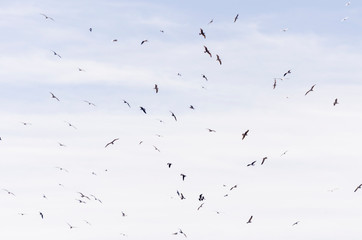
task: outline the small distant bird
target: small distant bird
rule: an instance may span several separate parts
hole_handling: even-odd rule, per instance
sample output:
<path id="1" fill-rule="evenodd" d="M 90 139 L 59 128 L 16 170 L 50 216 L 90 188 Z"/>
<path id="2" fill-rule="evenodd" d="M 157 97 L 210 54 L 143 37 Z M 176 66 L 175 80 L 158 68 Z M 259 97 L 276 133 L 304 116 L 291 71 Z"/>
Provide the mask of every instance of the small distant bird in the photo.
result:
<path id="1" fill-rule="evenodd" d="M 82 200 L 78 199 L 74 199 L 76 200 L 80 203 L 86 204 L 86 202 Z"/>
<path id="2" fill-rule="evenodd" d="M 168 168 L 171 168 L 172 164 L 173 163 L 167 163 Z"/>
<path id="3" fill-rule="evenodd" d="M 125 100 L 122 101 L 129 106 L 130 107 L 131 107 L 129 103 Z"/>
<path id="4" fill-rule="evenodd" d="M 78 71 L 83 72 L 85 72 L 85 70 L 81 68 L 78 67 Z"/>
<path id="5" fill-rule="evenodd" d="M 117 39 L 113 39 L 112 42 L 117 42 L 118 40 Z"/>
<path id="6" fill-rule="evenodd" d="M 91 226 L 92 224 L 86 220 L 84 220 L 84 222 Z"/>
<path id="7" fill-rule="evenodd" d="M 247 163 L 247 167 L 251 166 L 255 166 L 256 161 L 254 161 L 248 164 Z"/>
<path id="8" fill-rule="evenodd" d="M 67 223 L 67 225 L 68 225 L 70 229 L 76 228 L 77 227 L 70 225 L 72 224 Z"/>
<path id="9" fill-rule="evenodd" d="M 110 142 L 105 145 L 105 148 L 111 144 L 114 144 L 115 141 L 119 140 L 119 138 L 115 138 L 117 139 L 114 139 Z"/>
<path id="10" fill-rule="evenodd" d="M 276 83 L 276 79 L 274 79 L 273 89 L 275 89 L 277 84 Z"/>
<path id="11" fill-rule="evenodd" d="M 206 36 L 202 28 L 200 28 L 200 32 L 199 35 L 201 35 L 205 38 L 203 39 L 206 39 Z"/>
<path id="12" fill-rule="evenodd" d="M 6 192 L 10 195 L 11 195 L 15 196 L 16 195 L 12 192 L 6 189 L 1 189 Z"/>
<path id="13" fill-rule="evenodd" d="M 249 131 L 248 129 L 247 131 L 242 134 L 242 140 L 244 140 L 244 139 L 247 135 Z"/>
<path id="14" fill-rule="evenodd" d="M 208 79 L 203 73 L 202 76 L 207 82 L 208 80 Z"/>
<path id="15" fill-rule="evenodd" d="M 210 22 L 208 24 L 208 25 L 212 23 L 213 23 L 214 19 L 210 20 Z"/>
<path id="16" fill-rule="evenodd" d="M 206 129 L 210 132 L 217 132 L 215 130 L 208 128 Z"/>
<path id="17" fill-rule="evenodd" d="M 288 31 L 288 28 L 283 28 L 285 29 L 280 30 L 284 32 Z"/>
<path id="18" fill-rule="evenodd" d="M 348 6 L 352 3 L 350 1 L 346 3 L 345 6 Z"/>
<path id="19" fill-rule="evenodd" d="M 173 116 L 176 122 L 177 120 L 177 119 L 175 115 L 172 111 L 169 112 L 172 114 L 172 118 Z"/>
<path id="20" fill-rule="evenodd" d="M 230 190 L 230 191 L 238 187 L 236 186 L 238 185 L 235 185 L 231 187 Z"/>
<path id="21" fill-rule="evenodd" d="M 212 55 L 206 46 L 204 46 L 204 53 L 210 54 L 209 55 L 211 58 L 212 56 Z"/>
<path id="22" fill-rule="evenodd" d="M 253 217 L 252 215 L 247 222 L 247 224 L 252 223 L 251 221 Z"/>
<path id="23" fill-rule="evenodd" d="M 83 101 L 85 102 L 89 105 L 96 106 L 95 104 L 86 100 Z"/>
<path id="24" fill-rule="evenodd" d="M 315 84 L 305 93 L 305 97 L 309 92 L 312 92 L 314 87 L 316 84 Z"/>
<path id="25" fill-rule="evenodd" d="M 64 122 L 68 124 L 69 127 L 73 127 L 74 129 L 78 129 L 76 127 L 69 122 L 65 121 Z"/>
<path id="26" fill-rule="evenodd" d="M 338 101 L 337 97 L 334 101 L 333 106 L 336 106 L 334 105 L 339 104 Z"/>
<path id="27" fill-rule="evenodd" d="M 218 61 L 221 66 L 222 64 L 222 62 L 219 56 L 220 55 L 216 55 L 217 57 L 216 61 Z"/>
<path id="28" fill-rule="evenodd" d="M 177 75 L 181 77 L 182 76 L 181 73 L 177 73 Z"/>
<path id="29" fill-rule="evenodd" d="M 156 85 L 155 83 L 154 88 L 156 92 L 157 94 L 159 89 L 157 83 Z"/>
<path id="30" fill-rule="evenodd" d="M 164 30 L 160 30 L 161 33 L 164 33 Z"/>
<path id="31" fill-rule="evenodd" d="M 147 42 L 148 42 L 148 40 L 144 40 L 141 42 L 141 46 L 142 45 Z"/>
<path id="32" fill-rule="evenodd" d="M 283 74 L 283 78 L 284 77 L 288 74 L 291 74 L 291 70 L 289 70 Z"/>
<path id="33" fill-rule="evenodd" d="M 43 220 L 44 216 L 42 212 L 39 212 L 40 215 Z"/>
<path id="34" fill-rule="evenodd" d="M 122 211 L 121 210 L 122 217 L 126 217 L 127 215 Z"/>
<path id="35" fill-rule="evenodd" d="M 59 142 L 58 143 L 60 147 L 65 147 L 67 146 Z"/>
<path id="36" fill-rule="evenodd" d="M 28 125 L 33 125 L 31 123 L 23 122 L 19 122 L 25 126 Z"/>
<path id="37" fill-rule="evenodd" d="M 161 151 L 157 148 L 157 147 L 153 145 L 154 149 L 159 152 Z"/>
<path id="38" fill-rule="evenodd" d="M 268 157 L 264 157 L 262 160 L 261 165 L 263 165 L 265 161 L 267 158 Z"/>
<path id="39" fill-rule="evenodd" d="M 344 17 L 342 20 L 341 18 L 341 22 L 343 22 L 349 19 L 349 17 Z"/>
<path id="40" fill-rule="evenodd" d="M 179 233 L 185 235 L 183 236 L 187 237 L 185 233 L 180 229 L 179 228 Z"/>
<path id="41" fill-rule="evenodd" d="M 362 187 L 362 184 L 359 185 L 359 187 L 358 185 L 354 191 L 355 192 Z"/>
<path id="42" fill-rule="evenodd" d="M 48 19 L 54 21 L 54 19 L 53 18 L 46 15 L 47 14 L 40 13 L 41 15 L 45 17 L 45 19 Z"/>
<path id="43" fill-rule="evenodd" d="M 300 221 L 296 221 L 298 222 L 295 222 L 291 225 L 293 226 L 297 225 Z"/>
<path id="44" fill-rule="evenodd" d="M 52 50 L 51 50 L 55 56 L 59 56 L 57 57 L 62 58 L 59 54 Z"/>
<path id="45" fill-rule="evenodd" d="M 205 204 L 203 203 L 197 208 L 197 210 L 201 210 L 199 209 Z"/>
<path id="46" fill-rule="evenodd" d="M 237 14 L 234 19 L 234 24 L 236 22 L 239 16 L 239 14 Z"/>
<path id="47" fill-rule="evenodd" d="M 285 154 L 289 151 L 284 151 L 286 152 L 283 152 L 280 156 L 286 155 Z"/>
<path id="48" fill-rule="evenodd" d="M 146 109 L 144 107 L 140 106 L 140 110 L 142 110 L 146 115 Z"/>
<path id="49" fill-rule="evenodd" d="M 58 101 L 61 101 L 51 92 L 49 93 L 53 96 L 51 97 L 54 98 Z"/>
<path id="50" fill-rule="evenodd" d="M 186 175 L 184 174 L 180 174 L 180 177 L 181 175 L 183 182 L 185 179 Z"/>
<path id="51" fill-rule="evenodd" d="M 190 107 L 189 108 L 193 110 L 196 109 L 192 106 L 194 105 L 190 105 Z"/>
<path id="52" fill-rule="evenodd" d="M 70 172 L 66 169 L 61 167 L 54 167 L 60 170 L 61 171 Z"/>
<path id="53" fill-rule="evenodd" d="M 202 195 L 204 194 L 200 194 L 199 197 L 199 199 L 197 200 L 201 201 L 205 200 L 204 196 Z"/>
<path id="54" fill-rule="evenodd" d="M 94 30 L 91 28 L 89 28 L 89 31 L 92 32 Z"/>

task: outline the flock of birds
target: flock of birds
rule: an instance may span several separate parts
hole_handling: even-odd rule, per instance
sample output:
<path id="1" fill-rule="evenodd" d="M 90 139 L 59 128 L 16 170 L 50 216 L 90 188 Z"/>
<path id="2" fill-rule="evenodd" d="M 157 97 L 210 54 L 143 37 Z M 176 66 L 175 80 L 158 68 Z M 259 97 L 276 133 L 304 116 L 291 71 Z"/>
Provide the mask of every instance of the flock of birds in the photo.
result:
<path id="1" fill-rule="evenodd" d="M 96 201 L 100 203 L 104 203 L 98 197 L 92 194 L 88 195 L 81 192 L 77 192 L 78 196 L 75 200 L 81 204 L 85 204 L 89 201 Z M 274 82 L 271 89 L 276 89 L 278 81 L 289 79 L 286 77 L 292 74 L 292 70 L 290 69 L 283 73 L 280 77 L 273 78 Z M 118 137 L 106 142 L 105 143 L 104 148 L 108 148 L 116 144 L 121 139 Z M 198 198 L 200 204 L 196 210 L 198 211 L 205 205 L 205 196 L 201 193 Z M 245 141 L 248 136 L 250 130 L 246 129 L 240 133 L 240 140 Z M 175 232 L 171 232 L 170 235 L 180 235 L 186 238 L 188 236 L 181 228 Z M 212 51 L 205 45 L 203 47 L 203 53 L 207 54 L 211 59 L 213 56 Z M 160 87 L 158 83 L 155 83 L 152 89 L 156 95 L 160 92 Z M 315 89 L 316 84 L 314 84 L 303 94 L 306 96 L 312 93 Z M 198 35 L 205 39 L 207 39 L 206 31 L 201 27 Z M 250 224 L 254 221 L 254 216 L 253 215 L 245 217 L 245 223 Z M 175 192 L 180 200 L 185 200 L 186 198 L 184 194 L 178 190 Z M 60 103 L 61 99 L 57 97 L 55 93 L 49 91 L 51 98 Z M 6 188 L 1 189 L 7 194 L 15 198 L 16 194 Z M 175 113 L 169 110 L 170 117 L 177 123 L 178 119 Z M 223 63 L 219 54 L 215 54 L 217 63 L 221 66 Z M 54 18 L 42 13 L 41 14 L 46 20 L 55 21 Z M 143 113 L 148 115 L 147 109 L 143 106 L 139 106 L 139 110 Z M 96 107 L 96 104 L 87 100 L 82 100 L 91 107 Z M 39 211 L 39 217 L 42 219 L 46 219 L 46 213 Z M 51 50 L 54 56 L 61 59 L 62 57 L 58 52 Z M 188 178 L 185 173 L 180 173 L 181 180 L 184 181 Z M 60 171 L 70 172 L 66 169 L 57 165 L 56 169 Z M 257 161 L 253 161 L 245 166 L 249 167 L 254 167 Z M 131 108 L 130 104 L 127 100 L 123 99 L 123 103 L 129 108 Z M 261 165 L 264 165 L 268 157 L 266 156 L 261 159 Z M 72 123 L 65 121 L 68 126 L 72 128 L 77 129 Z M 77 228 L 75 226 L 67 222 L 66 225 L 71 229 Z M 207 131 L 211 133 L 215 133 L 216 129 L 206 128 Z M 355 188 L 354 192 L 356 192 L 362 188 L 362 183 Z M 208 81 L 207 75 L 201 73 L 201 77 L 206 81 Z M 336 97 L 332 103 L 334 107 L 339 103 Z M 239 17 L 239 13 L 234 17 L 233 22 L 236 23 Z M 145 38 L 140 44 L 143 45 L 150 42 Z M 28 122 L 20 122 L 26 127 L 32 124 Z M 237 184 L 229 188 L 229 192 L 237 188 Z M 120 214 L 123 218 L 127 216 L 126 212 L 121 211 Z M 155 151 L 160 152 L 160 150 L 156 145 L 152 145 Z M 291 222 L 291 226 L 297 225 L 300 221 Z M 167 162 L 167 167 L 171 168 L 173 163 L 171 162 Z M 195 110 L 195 106 L 191 105 L 188 107 L 192 110 Z M 65 147 L 65 144 L 58 142 L 60 147 Z M 286 155 L 287 151 L 284 151 L 280 156 Z M 211 24 L 215 21 L 213 19 L 207 24 Z M 281 30 L 285 33 L 288 29 L 286 28 Z M 93 28 L 89 28 L 89 32 L 93 32 Z M 346 17 L 341 20 L 345 21 L 349 18 Z M 89 225 L 91 225 L 87 220 L 83 220 Z M 84 69 L 78 68 L 79 71 L 85 71 Z M 47 199 L 47 195 L 43 195 L 43 198 Z M 113 42 L 117 42 L 118 40 L 114 38 Z M 19 213 L 21 216 L 25 215 L 25 213 Z M 346 5 L 347 6 L 351 5 L 349 1 Z M 97 174 L 92 171 L 93 176 Z M 127 234 L 121 233 L 123 237 Z M 164 30 L 160 30 L 161 33 L 164 33 Z M 141 140 L 139 144 L 144 143 Z M 229 196 L 226 193 L 224 197 Z M 178 76 L 182 76 L 179 72 Z M 164 122 L 161 119 L 160 122 Z M 0 138 L 0 140 L 5 140 Z"/>

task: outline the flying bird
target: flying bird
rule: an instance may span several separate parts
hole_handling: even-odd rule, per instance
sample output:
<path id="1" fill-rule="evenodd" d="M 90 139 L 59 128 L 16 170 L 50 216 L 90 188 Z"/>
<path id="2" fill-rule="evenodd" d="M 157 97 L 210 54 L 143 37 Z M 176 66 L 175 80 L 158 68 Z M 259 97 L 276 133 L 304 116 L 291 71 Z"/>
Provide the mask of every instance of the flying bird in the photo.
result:
<path id="1" fill-rule="evenodd" d="M 262 160 L 261 165 L 263 165 L 265 161 L 267 158 L 268 157 L 264 157 Z"/>
<path id="2" fill-rule="evenodd" d="M 202 76 L 207 82 L 208 80 L 208 79 L 203 73 Z"/>
<path id="3" fill-rule="evenodd" d="M 350 1 L 346 3 L 345 6 L 348 6 L 352 3 Z"/>
<path id="4" fill-rule="evenodd" d="M 234 24 L 236 22 L 239 16 L 239 14 L 237 14 L 234 19 Z"/>
<path id="5" fill-rule="evenodd" d="M 63 121 L 68 124 L 69 127 L 74 127 L 72 128 L 77 129 L 75 126 L 70 123 L 66 121 Z"/>
<path id="6" fill-rule="evenodd" d="M 334 101 L 333 106 L 336 106 L 334 105 L 339 104 L 338 101 L 337 97 Z"/>
<path id="7" fill-rule="evenodd" d="M 67 223 L 67 225 L 68 225 L 70 229 L 76 228 L 77 227 L 70 225 L 72 224 Z"/>
<path id="8" fill-rule="evenodd" d="M 204 53 L 210 54 L 209 55 L 211 58 L 212 56 L 212 55 L 206 46 L 204 46 Z"/>
<path id="9" fill-rule="evenodd" d="M 81 198 L 88 198 L 86 199 L 91 200 L 89 197 L 84 194 L 80 192 L 76 192 L 80 194 Z"/>
<path id="10" fill-rule="evenodd" d="M 54 167 L 60 170 L 61 171 L 70 172 L 66 169 L 61 167 Z"/>
<path id="11" fill-rule="evenodd" d="M 142 45 L 147 42 L 148 42 L 148 40 L 144 40 L 141 42 L 141 46 Z"/>
<path id="12" fill-rule="evenodd" d="M 200 194 L 199 197 L 199 199 L 197 200 L 201 201 L 205 200 L 204 196 L 202 195 L 204 194 Z"/>
<path id="13" fill-rule="evenodd" d="M 40 215 L 43 220 L 44 216 L 42 212 L 39 212 Z"/>
<path id="14" fill-rule="evenodd" d="M 177 119 L 175 115 L 172 111 L 169 112 L 172 114 L 172 118 L 173 116 L 176 122 L 177 120 Z"/>
<path id="15" fill-rule="evenodd" d="M 247 224 L 252 223 L 251 221 L 253 217 L 252 215 L 247 222 Z"/>
<path id="16" fill-rule="evenodd" d="M 45 19 L 48 19 L 54 21 L 54 19 L 53 18 L 46 15 L 47 14 L 40 13 L 41 15 L 45 17 Z"/>
<path id="17" fill-rule="evenodd" d="M 146 109 L 144 107 L 140 106 L 140 110 L 142 110 L 146 115 Z"/>
<path id="18" fill-rule="evenodd" d="M 355 192 L 362 187 L 362 184 L 359 185 L 359 187 L 358 185 L 354 191 Z"/>
<path id="19" fill-rule="evenodd" d="M 33 125 L 31 123 L 25 122 L 19 122 L 25 126 L 28 125 Z"/>
<path id="20" fill-rule="evenodd" d="M 285 154 L 289 151 L 284 151 L 286 152 L 283 152 L 280 156 L 286 155 Z"/>
<path id="21" fill-rule="evenodd" d="M 291 225 L 293 226 L 297 225 L 300 221 L 296 221 L 298 222 L 295 222 Z"/>
<path id="22" fill-rule="evenodd" d="M 238 185 L 235 185 L 231 187 L 230 190 L 230 191 L 238 187 L 236 186 Z"/>
<path id="23" fill-rule="evenodd" d="M 314 87 L 316 84 L 315 84 L 305 93 L 305 97 L 309 92 L 312 92 Z"/>
<path id="24" fill-rule="evenodd" d="M 91 28 L 89 28 L 89 31 L 92 32 L 94 30 Z"/>
<path id="25" fill-rule="evenodd" d="M 122 101 L 129 106 L 130 107 L 131 107 L 129 103 L 125 100 Z"/>
<path id="26" fill-rule="evenodd" d="M 60 147 L 66 147 L 66 145 L 59 142 L 58 143 Z"/>
<path id="27" fill-rule="evenodd" d="M 216 55 L 217 57 L 216 61 L 218 61 L 221 66 L 222 64 L 222 62 L 219 56 L 220 55 Z"/>
<path id="28" fill-rule="evenodd" d="M 117 139 L 114 139 L 110 142 L 105 145 L 105 148 L 111 144 L 114 144 L 115 141 L 119 140 L 119 138 L 115 138 Z"/>
<path id="29" fill-rule="evenodd" d="M 57 101 L 61 101 L 51 92 L 50 93 L 52 96 L 51 97 L 56 99 Z"/>
<path id="30" fill-rule="evenodd" d="M 210 20 L 210 22 L 208 24 L 208 25 L 212 23 L 213 23 L 214 19 Z"/>
<path id="31" fill-rule="evenodd" d="M 244 140 L 244 139 L 247 135 L 249 131 L 248 129 L 247 131 L 242 134 L 242 140 Z"/>
<path id="32" fill-rule="evenodd" d="M 59 56 L 57 57 L 62 58 L 59 54 L 52 50 L 51 50 L 55 56 Z"/>
<path id="33" fill-rule="evenodd" d="M 342 20 L 341 18 L 341 22 L 343 22 L 349 19 L 349 17 L 344 17 Z"/>
<path id="34" fill-rule="evenodd" d="M 291 70 L 289 70 L 283 74 L 283 78 L 284 77 L 288 74 L 291 74 Z"/>
<path id="35" fill-rule="evenodd" d="M 6 192 L 10 195 L 11 195 L 15 196 L 16 195 L 12 192 L 6 189 L 1 189 Z"/>
<path id="36" fill-rule="evenodd" d="M 156 85 L 155 83 L 154 88 L 156 92 L 157 94 L 159 89 L 157 83 Z"/>
<path id="37" fill-rule="evenodd" d="M 172 164 L 173 163 L 167 163 L 168 168 L 171 168 Z"/>
<path id="38" fill-rule="evenodd" d="M 127 215 L 122 211 L 121 210 L 122 217 L 126 217 Z"/>
<path id="39" fill-rule="evenodd" d="M 283 28 L 285 29 L 280 30 L 284 32 L 288 31 L 288 28 Z"/>
<path id="40" fill-rule="evenodd" d="M 277 84 L 276 83 L 276 79 L 274 79 L 273 89 L 275 89 Z"/>
<path id="41" fill-rule="evenodd" d="M 157 148 L 157 147 L 153 145 L 154 149 L 159 152 L 161 151 Z"/>
<path id="42" fill-rule="evenodd" d="M 200 28 L 200 33 L 198 34 L 204 37 L 205 40 L 206 38 L 206 36 L 202 28 Z"/>
<path id="43" fill-rule="evenodd" d="M 203 203 L 197 208 L 197 210 L 201 210 L 199 209 L 205 204 Z"/>
<path id="44" fill-rule="evenodd" d="M 96 106 L 95 104 L 86 100 L 83 101 L 85 102 L 89 105 Z"/>
<path id="45" fill-rule="evenodd" d="M 180 177 L 181 175 L 183 182 L 185 179 L 186 175 L 184 174 L 180 174 Z"/>
<path id="46" fill-rule="evenodd" d="M 210 132 L 217 132 L 215 130 L 208 128 L 206 129 Z"/>
<path id="47" fill-rule="evenodd" d="M 190 105 L 190 107 L 189 108 L 193 110 L 196 109 L 192 106 L 194 105 Z"/>
<path id="48" fill-rule="evenodd" d="M 252 162 L 248 164 L 247 163 L 247 167 L 251 166 L 255 166 L 254 163 L 255 165 L 256 161 L 254 161 Z"/>

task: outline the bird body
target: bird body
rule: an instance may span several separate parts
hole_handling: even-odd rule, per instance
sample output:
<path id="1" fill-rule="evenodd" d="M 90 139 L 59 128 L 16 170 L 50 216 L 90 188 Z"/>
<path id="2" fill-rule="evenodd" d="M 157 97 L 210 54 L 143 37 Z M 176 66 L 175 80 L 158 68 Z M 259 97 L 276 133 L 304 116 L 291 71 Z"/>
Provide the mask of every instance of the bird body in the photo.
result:
<path id="1" fill-rule="evenodd" d="M 234 19 L 234 24 L 236 22 L 239 16 L 239 14 L 237 14 Z"/>
<path id="2" fill-rule="evenodd" d="M 248 129 L 247 131 L 245 131 L 242 135 L 242 140 L 244 140 L 244 139 L 247 135 L 249 131 Z"/>
<path id="3" fill-rule="evenodd" d="M 247 224 L 252 223 L 251 221 L 253 217 L 252 215 L 247 222 Z"/>
<path id="4" fill-rule="evenodd" d="M 317 84 L 315 84 L 305 93 L 305 97 L 309 92 L 312 92 L 314 88 L 314 86 Z"/>
<path id="5" fill-rule="evenodd" d="M 140 106 L 140 110 L 144 112 L 146 115 L 146 109 L 144 107 Z"/>
<path id="6" fill-rule="evenodd" d="M 220 55 L 216 55 L 217 57 L 216 61 L 218 61 L 221 66 L 222 64 L 222 62 L 219 56 Z"/>
<path id="7" fill-rule="evenodd" d="M 117 139 L 114 139 L 110 142 L 105 145 L 105 148 L 112 144 L 114 144 L 115 141 L 119 140 L 119 138 L 115 138 Z"/>
<path id="8" fill-rule="evenodd" d="M 157 94 L 159 89 L 157 83 L 156 85 L 155 83 L 154 88 L 156 92 Z"/>
<path id="9" fill-rule="evenodd" d="M 202 28 L 200 28 L 200 33 L 198 34 L 204 37 L 205 40 L 206 38 L 206 36 Z"/>
<path id="10" fill-rule="evenodd" d="M 338 104 L 339 104 L 338 101 L 338 99 L 336 98 L 333 104 L 333 106 L 334 106 Z"/>
<path id="11" fill-rule="evenodd" d="M 211 58 L 212 56 L 212 54 L 211 53 L 205 45 L 204 48 L 204 53 L 210 54 L 209 55 Z"/>

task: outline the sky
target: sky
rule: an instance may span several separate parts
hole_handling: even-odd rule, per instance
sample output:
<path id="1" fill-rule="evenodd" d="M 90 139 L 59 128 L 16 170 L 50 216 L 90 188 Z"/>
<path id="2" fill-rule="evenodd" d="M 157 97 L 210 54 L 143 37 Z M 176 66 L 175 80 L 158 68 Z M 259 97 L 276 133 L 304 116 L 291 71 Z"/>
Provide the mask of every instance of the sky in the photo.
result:
<path id="1" fill-rule="evenodd" d="M 0 173 L 1 239 L 74 239 L 81 240 L 104 239 L 216 239 L 342 239 L 360 239 L 362 234 L 359 224 L 362 220 L 362 189 L 354 191 L 362 182 L 359 138 L 362 133 L 361 121 L 362 61 L 361 20 L 362 3 L 355 1 L 231 1 L 202 1 L 180 0 L 131 1 L 117 0 L 12 1 L 4 0 L 0 2 Z M 210 50 L 212 57 L 204 52 L 204 45 Z M 200 35 L 200 28 L 205 32 L 206 39 Z M 200 193 L 206 198 L 199 202 Z M 215 59 L 218 54 L 222 64 Z"/>

